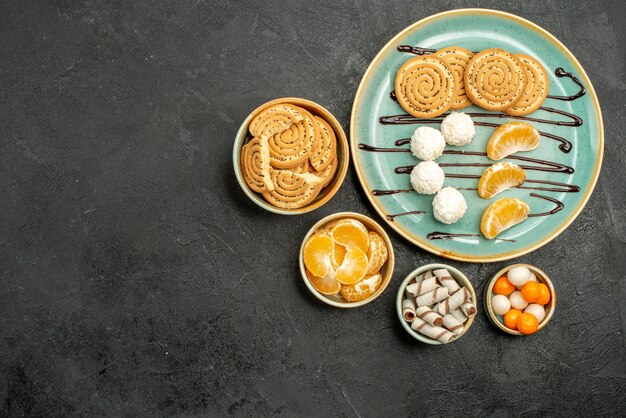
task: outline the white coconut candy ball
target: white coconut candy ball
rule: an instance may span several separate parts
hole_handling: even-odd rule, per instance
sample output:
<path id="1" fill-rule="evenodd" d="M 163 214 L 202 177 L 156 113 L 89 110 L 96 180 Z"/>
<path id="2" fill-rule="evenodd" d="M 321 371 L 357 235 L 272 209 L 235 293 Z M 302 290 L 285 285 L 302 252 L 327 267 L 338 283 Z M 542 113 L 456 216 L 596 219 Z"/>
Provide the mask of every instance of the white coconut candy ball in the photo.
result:
<path id="1" fill-rule="evenodd" d="M 524 313 L 529 313 L 533 315 L 537 318 L 538 322 L 541 322 L 545 317 L 545 309 L 542 305 L 536 304 L 530 304 L 524 309 Z"/>
<path id="2" fill-rule="evenodd" d="M 444 118 L 441 125 L 441 132 L 444 139 L 447 144 L 455 146 L 462 146 L 470 143 L 475 135 L 475 126 L 470 116 L 462 112 L 453 112 Z"/>
<path id="3" fill-rule="evenodd" d="M 416 165 L 413 169 L 410 175 L 410 181 L 414 189 L 421 194 L 433 194 L 438 192 L 443 186 L 445 175 L 443 171 L 435 161 L 423 161 Z"/>
<path id="4" fill-rule="evenodd" d="M 521 287 L 529 281 L 531 277 L 531 272 L 527 267 L 523 266 L 514 267 L 507 272 L 507 277 L 510 282 L 517 287 Z"/>
<path id="5" fill-rule="evenodd" d="M 512 307 L 519 310 L 523 310 L 528 306 L 528 302 L 523 298 L 521 291 L 514 291 L 509 295 L 509 299 L 511 307 Z"/>
<path id="6" fill-rule="evenodd" d="M 439 130 L 429 127 L 419 127 L 414 132 L 411 138 L 411 152 L 418 158 L 424 161 L 431 161 L 441 156 L 445 147 L 445 141 Z"/>
<path id="7" fill-rule="evenodd" d="M 438 192 L 434 198 L 432 203 L 434 216 L 439 221 L 445 224 L 453 224 L 463 217 L 467 209 L 467 205 L 464 197 L 457 189 L 450 187 L 445 187 Z"/>
<path id="8" fill-rule="evenodd" d="M 503 316 L 510 310 L 511 304 L 509 300 L 506 296 L 502 295 L 494 295 L 491 300 L 492 308 L 493 312 L 497 315 Z"/>
<path id="9" fill-rule="evenodd" d="M 530 272 L 530 278 L 528 282 L 534 282 L 539 283 L 539 281 L 534 273 Z M 517 289 L 520 290 L 522 289 L 523 285 L 521 286 L 516 286 Z"/>

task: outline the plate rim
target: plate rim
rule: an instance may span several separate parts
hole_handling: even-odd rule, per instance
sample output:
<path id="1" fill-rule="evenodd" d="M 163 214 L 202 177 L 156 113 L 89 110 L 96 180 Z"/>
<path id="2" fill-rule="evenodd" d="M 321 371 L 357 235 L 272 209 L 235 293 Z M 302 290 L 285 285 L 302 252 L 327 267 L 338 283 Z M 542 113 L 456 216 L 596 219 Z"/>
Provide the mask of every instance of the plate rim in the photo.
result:
<path id="1" fill-rule="evenodd" d="M 445 11 L 428 16 L 408 26 L 395 35 L 382 47 L 371 61 L 360 82 L 353 103 L 350 120 L 350 147 L 351 155 L 357 176 L 366 196 L 377 212 L 388 225 L 407 240 L 421 248 L 433 254 L 457 261 L 490 263 L 512 259 L 529 253 L 549 243 L 561 234 L 580 214 L 588 202 L 597 184 L 603 161 L 604 143 L 604 127 L 602 113 L 596 93 L 592 83 L 581 64 L 571 51 L 557 38 L 544 28 L 524 18 L 514 14 L 498 10 L 481 8 L 462 8 Z M 570 58 L 585 83 L 598 119 L 598 154 L 591 180 L 585 194 L 570 217 L 566 220 L 553 232 L 536 243 L 521 249 L 491 256 L 476 256 L 457 254 L 451 251 L 440 249 L 426 241 L 419 240 L 393 222 L 388 220 L 381 206 L 367 190 L 366 183 L 357 157 L 356 124 L 356 110 L 362 99 L 365 84 L 369 76 L 382 57 L 396 41 L 407 33 L 429 22 L 454 15 L 465 15 L 467 14 L 483 14 L 495 16 L 511 20 L 541 34 Z"/>

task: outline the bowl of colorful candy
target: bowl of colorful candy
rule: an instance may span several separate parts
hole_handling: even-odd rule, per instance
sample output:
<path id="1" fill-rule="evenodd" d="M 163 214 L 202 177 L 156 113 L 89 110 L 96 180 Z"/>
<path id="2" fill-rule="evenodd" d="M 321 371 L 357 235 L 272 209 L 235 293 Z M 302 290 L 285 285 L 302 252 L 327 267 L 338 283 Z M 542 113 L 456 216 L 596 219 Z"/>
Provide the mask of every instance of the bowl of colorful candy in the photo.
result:
<path id="1" fill-rule="evenodd" d="M 556 305 L 556 295 L 554 287 L 546 273 L 536 267 L 526 264 L 516 264 L 504 268 L 496 273 L 491 279 L 485 288 L 484 297 L 484 305 L 488 317 L 494 325 L 503 331 L 516 336 L 533 334 L 546 326 L 552 318 Z"/>

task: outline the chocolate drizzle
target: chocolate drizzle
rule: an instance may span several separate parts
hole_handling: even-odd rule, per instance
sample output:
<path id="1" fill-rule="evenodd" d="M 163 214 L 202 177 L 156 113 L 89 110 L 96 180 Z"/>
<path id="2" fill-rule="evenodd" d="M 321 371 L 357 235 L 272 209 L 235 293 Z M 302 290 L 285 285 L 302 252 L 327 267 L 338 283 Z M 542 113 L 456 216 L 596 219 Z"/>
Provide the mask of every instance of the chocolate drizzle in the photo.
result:
<path id="1" fill-rule="evenodd" d="M 359 149 L 370 152 L 409 152 L 410 154 L 410 150 L 405 148 L 384 148 L 371 146 L 366 144 L 361 143 L 357 145 Z"/>
<path id="2" fill-rule="evenodd" d="M 520 165 L 523 169 L 528 170 L 571 174 L 574 173 L 574 168 L 566 165 L 549 161 L 515 155 L 511 155 L 506 159 L 521 161 L 538 164 L 538 166 L 530 165 Z M 357 145 L 359 149 L 370 152 L 403 152 L 410 153 L 410 150 L 405 148 L 390 148 L 376 147 L 361 143 Z M 489 167 L 494 163 L 439 163 L 439 167 Z M 487 156 L 487 154 L 483 152 L 452 150 L 444 150 L 443 155 L 450 155 Z M 410 172 L 414 166 L 401 166 L 394 169 L 397 174 L 406 174 Z M 410 139 L 402 139 L 397 141 L 395 145 L 401 145 L 407 143 L 403 141 L 410 141 Z"/>
<path id="3" fill-rule="evenodd" d="M 503 113 L 471 112 L 465 113 L 473 118 L 503 118 L 523 120 L 531 122 L 540 123 L 551 125 L 573 127 L 578 127 L 583 124 L 583 120 L 578 116 L 572 113 L 548 107 L 541 107 L 538 109 L 551 113 L 557 113 L 571 119 L 571 121 L 554 121 L 526 116 L 516 116 Z M 408 114 L 404 114 L 385 116 L 379 117 L 379 122 L 384 125 L 426 124 L 437 124 L 442 122 L 443 118 L 449 115 L 449 113 L 445 113 L 440 116 L 426 119 L 418 118 Z M 483 124 L 486 122 L 475 121 L 473 124 L 481 126 L 500 126 L 498 125 Z"/>
<path id="4" fill-rule="evenodd" d="M 533 217 L 548 216 L 556 213 L 560 211 L 564 208 L 564 205 L 560 200 L 546 196 L 537 194 L 535 193 L 530 193 L 530 196 L 540 198 L 551 202 L 555 204 L 556 206 L 552 210 L 535 214 L 529 214 L 528 217 Z"/>
<path id="5" fill-rule="evenodd" d="M 480 237 L 480 234 L 458 233 L 451 233 L 441 232 L 435 231 L 427 234 L 427 239 L 432 240 L 449 240 L 453 239 L 457 237 Z M 516 242 L 512 239 L 496 238 L 496 240 L 510 242 Z"/>
<path id="6" fill-rule="evenodd" d="M 477 112 L 468 112 L 467 114 L 473 117 L 487 117 L 508 118 L 521 119 L 554 125 L 567 126 L 580 126 L 583 122 L 581 118 L 573 114 L 552 108 L 542 107 L 541 109 L 553 113 L 557 113 L 572 118 L 573 122 L 561 121 L 551 121 L 543 119 L 531 118 L 523 116 L 513 116 L 505 114 L 496 114 Z M 426 119 L 417 118 L 410 115 L 402 115 L 384 116 L 379 118 L 380 124 L 440 124 L 443 119 L 441 119 L 449 114 L 445 113 L 440 118 Z M 540 135 L 556 141 L 560 143 L 559 148 L 562 152 L 567 153 L 571 151 L 572 147 L 572 143 L 563 137 L 545 132 L 539 131 Z M 491 127 L 498 128 L 501 124 L 491 122 L 475 121 L 473 125 Z"/>
<path id="7" fill-rule="evenodd" d="M 375 189 L 370 192 L 374 196 L 379 196 L 396 194 L 401 193 L 407 193 L 414 192 L 414 190 L 412 189 L 403 189 L 387 190 L 383 190 Z"/>
<path id="8" fill-rule="evenodd" d="M 396 219 L 394 218 L 401 216 L 414 215 L 426 213 L 425 211 L 415 210 L 416 211 L 412 211 L 395 214 L 390 215 L 386 215 L 387 220 L 391 221 L 392 222 Z"/>
<path id="9" fill-rule="evenodd" d="M 459 233 L 448 233 L 436 231 L 428 234 L 427 235 L 427 239 L 430 240 L 450 240 L 454 238 L 455 237 L 477 237 L 481 236 L 479 234 Z"/>
<path id="10" fill-rule="evenodd" d="M 547 98 L 564 101 L 573 101 L 586 94 L 586 89 L 577 77 L 576 77 L 571 73 L 566 71 L 561 67 L 557 67 L 554 74 L 558 77 L 567 77 L 571 79 L 575 83 L 579 86 L 580 90 L 576 94 L 569 96 L 562 96 L 548 95 Z"/>
<path id="11" fill-rule="evenodd" d="M 418 47 L 419 46 L 401 45 L 396 48 L 400 52 L 406 52 L 411 53 L 417 55 L 422 55 L 436 52 L 438 50 L 437 49 Z"/>

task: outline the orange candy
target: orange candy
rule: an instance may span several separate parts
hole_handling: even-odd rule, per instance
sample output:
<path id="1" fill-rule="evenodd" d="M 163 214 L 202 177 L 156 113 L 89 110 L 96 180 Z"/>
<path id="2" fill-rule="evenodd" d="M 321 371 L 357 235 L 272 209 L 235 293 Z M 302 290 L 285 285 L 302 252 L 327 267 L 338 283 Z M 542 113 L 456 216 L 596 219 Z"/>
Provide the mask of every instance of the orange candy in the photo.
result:
<path id="1" fill-rule="evenodd" d="M 536 301 L 537 304 L 544 305 L 548 304 L 550 302 L 551 296 L 548 286 L 543 283 L 539 283 L 541 284 L 538 284 L 539 290 L 539 295 Z"/>
<path id="2" fill-rule="evenodd" d="M 524 285 L 521 290 L 522 295 L 525 300 L 530 303 L 536 303 L 540 295 L 540 287 L 539 283 L 534 282 L 530 281 L 525 284 Z"/>
<path id="3" fill-rule="evenodd" d="M 493 293 L 508 296 L 514 291 L 516 290 L 516 287 L 510 282 L 506 276 L 500 276 L 494 284 L 493 289 Z"/>
<path id="4" fill-rule="evenodd" d="M 506 327 L 510 329 L 515 330 L 517 329 L 517 324 L 519 320 L 519 318 L 522 314 L 523 313 L 519 310 L 512 308 L 504 315 L 504 323 Z"/>
<path id="5" fill-rule="evenodd" d="M 529 313 L 522 313 L 519 317 L 517 323 L 517 328 L 519 332 L 525 335 L 529 335 L 534 333 L 537 331 L 539 322 L 535 316 Z"/>

